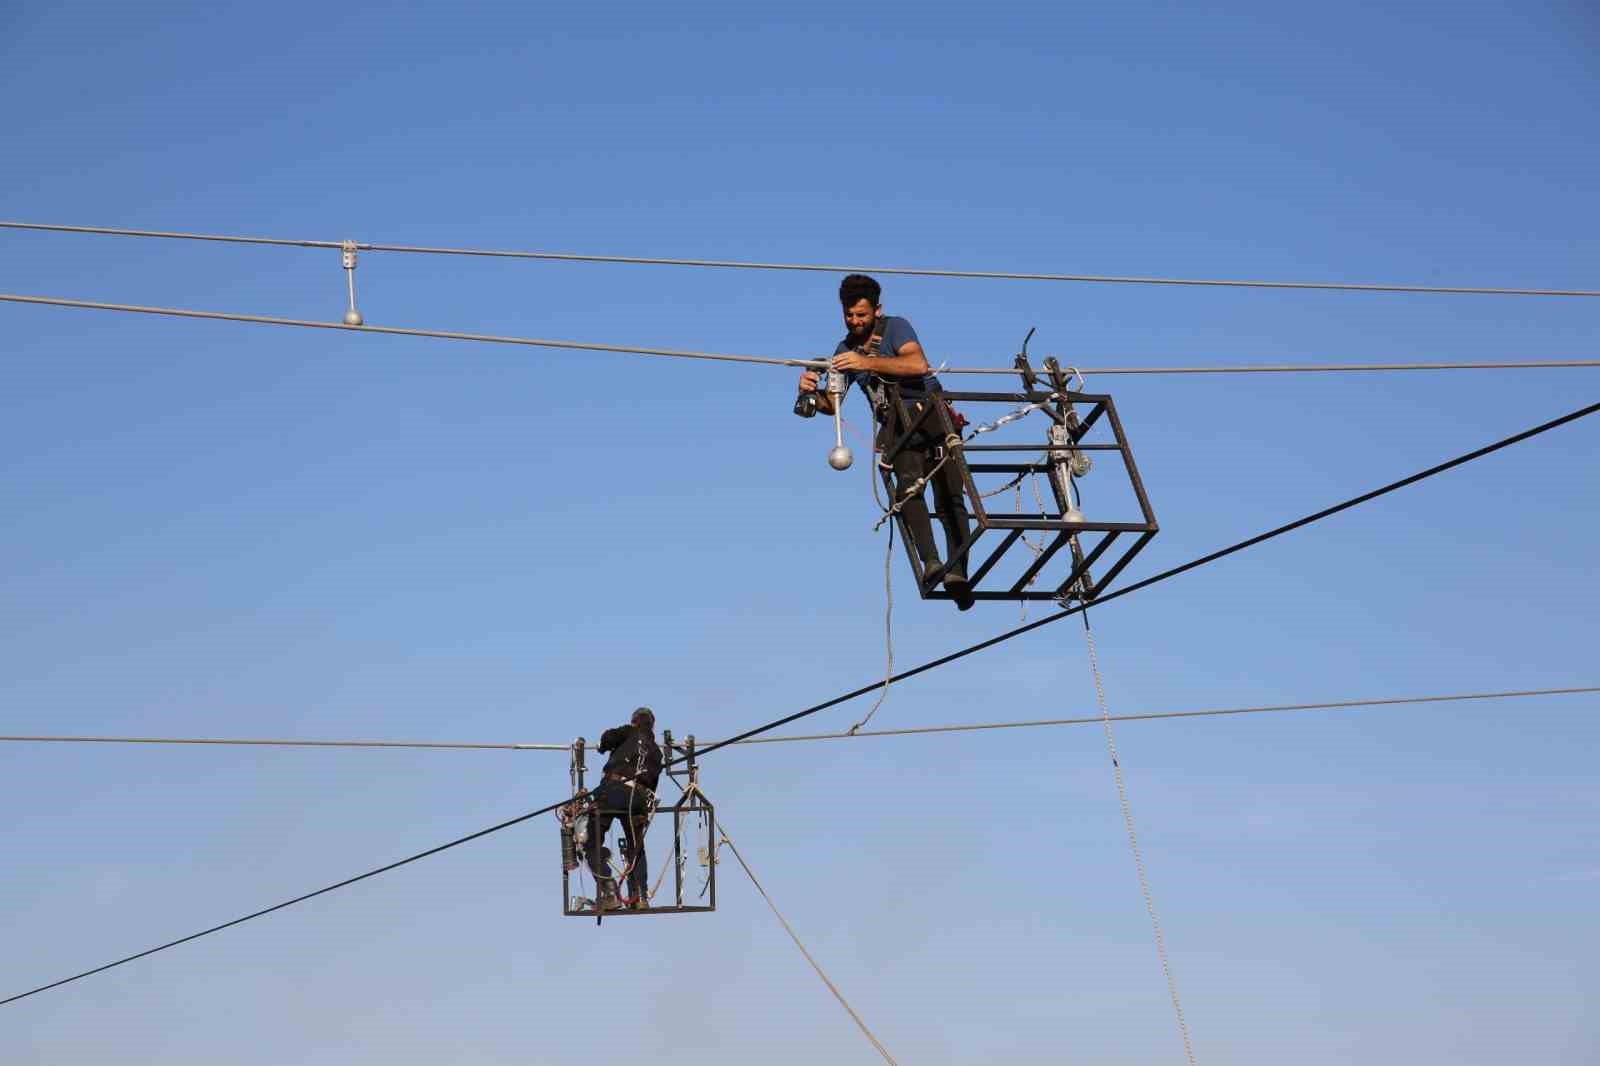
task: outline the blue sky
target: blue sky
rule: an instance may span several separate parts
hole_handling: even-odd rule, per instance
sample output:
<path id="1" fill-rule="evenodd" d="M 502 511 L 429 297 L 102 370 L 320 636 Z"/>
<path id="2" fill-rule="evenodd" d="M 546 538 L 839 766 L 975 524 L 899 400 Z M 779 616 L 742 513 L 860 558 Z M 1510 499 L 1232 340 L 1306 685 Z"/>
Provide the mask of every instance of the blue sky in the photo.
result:
<path id="1" fill-rule="evenodd" d="M 844 6 L 459 7 L 8 4 L 0 15 L 0 83 L 9 111 L 0 216 L 11 220 L 493 248 L 1121 274 L 1594 288 L 1598 18 L 1573 4 Z M 863 472 L 826 469 L 827 430 L 789 416 L 794 372 L 9 306 L 0 354 L 0 732 L 565 742 L 649 703 L 675 732 L 721 737 L 868 682 L 882 671 L 882 547 Z M 1118 736 L 1147 862 L 1200 1062 L 1593 1062 L 1600 837 L 1596 700 L 1579 698 L 1128 724 Z M 637 1051 L 663 1063 L 872 1061 L 874 1056 L 728 860 L 717 915 L 593 926 L 559 917 L 555 825 L 544 818 L 319 900 L 4 1009 L 5 1062 L 563 1063 Z M 705 784 L 747 858 L 832 975 L 902 1063 L 1182 1060 L 1100 733 L 1083 727 L 733 749 L 707 759 Z M 1097 611 L 1096 631 L 1113 712 L 1593 684 L 1597 423 L 1584 422 Z M 233 917 L 554 801 L 567 786 L 560 754 L 12 746 L 0 747 L 6 934 L 0 997 Z M 1594 370 L 1090 380 L 1116 396 L 1162 526 L 1132 580 L 1594 400 Z M 1003 365 L 1032 325 L 1035 350 L 1086 365 L 1594 357 L 1594 301 L 1179 289 L 891 278 L 885 305 L 913 321 L 936 362 Z M 838 333 L 833 276 L 371 255 L 359 267 L 362 310 L 377 324 L 794 356 L 830 349 Z M 0 236 L 0 291 L 333 319 L 345 301 L 337 253 L 6 232 Z M 1094 696 L 1080 629 L 1066 622 L 896 687 L 875 721 L 884 727 L 1093 714 Z M 1016 624 L 1015 609 L 918 603 L 896 558 L 896 658 L 914 664 Z M 862 700 L 807 723 L 843 729 L 867 708 Z"/>

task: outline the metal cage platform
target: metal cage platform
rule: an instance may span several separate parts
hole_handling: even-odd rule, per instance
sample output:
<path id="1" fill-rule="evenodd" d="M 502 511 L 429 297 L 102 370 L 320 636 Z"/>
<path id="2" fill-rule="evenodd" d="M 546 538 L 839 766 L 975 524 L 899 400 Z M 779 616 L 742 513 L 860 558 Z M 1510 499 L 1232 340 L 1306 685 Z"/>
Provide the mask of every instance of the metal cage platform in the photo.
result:
<path id="1" fill-rule="evenodd" d="M 1011 408 L 963 439 L 947 403 L 908 404 L 893 382 L 884 382 L 891 426 L 878 471 L 891 500 L 895 495 L 892 461 L 901 450 L 932 438 L 943 443 L 960 474 L 967 508 L 973 522 L 965 542 L 949 548 L 950 559 L 926 573 L 902 513 L 894 515 L 914 574 L 924 574 L 918 588 L 923 599 L 955 599 L 952 593 L 938 587 L 952 562 L 965 561 L 974 601 L 1093 601 L 1123 570 L 1160 530 L 1111 395 L 1071 391 L 1068 377 L 1054 358 L 1044 361 L 1044 383 L 1022 353 L 1015 360 L 1022 386 L 1021 392 L 942 391 L 939 396 L 977 416 L 987 404 Z M 1084 513 L 1075 501 L 1076 483 L 1092 466 L 1091 456 L 1114 454 L 1120 459 L 1138 513 L 1137 520 L 1113 521 Z M 1013 422 L 1022 422 L 1036 409 L 1051 421 L 1044 442 L 976 443 L 977 436 Z M 1036 488 L 1037 512 L 991 510 L 986 500 L 1041 475 L 1050 486 L 1048 496 Z M 997 568 L 1020 541 L 1034 554 L 1027 565 L 1002 578 Z M 984 489 L 997 476 L 1011 477 L 1000 489 Z M 1042 544 L 1034 542 L 1027 533 L 1045 534 Z M 1026 459 L 1010 457 L 1015 453 L 1035 453 Z"/>
<path id="2" fill-rule="evenodd" d="M 671 731 L 663 731 L 664 777 L 679 786 L 681 793 L 676 803 L 658 805 L 652 818 L 653 823 L 670 813 L 673 827 L 671 861 L 672 892 L 670 904 L 656 905 L 657 892 L 652 892 L 646 906 L 598 909 L 596 901 L 573 893 L 574 874 L 586 865 L 586 851 L 571 834 L 579 819 L 585 820 L 590 834 L 596 831 L 598 815 L 609 813 L 620 819 L 628 816 L 627 812 L 598 810 L 584 784 L 585 741 L 580 737 L 572 746 L 571 769 L 574 797 L 560 814 L 562 825 L 562 882 L 563 916 L 595 918 L 597 924 L 607 917 L 714 912 L 716 908 L 717 835 L 714 805 L 700 788 L 694 736 L 675 744 Z M 705 868 L 704 881 L 697 887 L 689 887 L 686 872 L 691 861 Z M 674 753 L 683 755 L 682 761 L 674 765 Z"/>

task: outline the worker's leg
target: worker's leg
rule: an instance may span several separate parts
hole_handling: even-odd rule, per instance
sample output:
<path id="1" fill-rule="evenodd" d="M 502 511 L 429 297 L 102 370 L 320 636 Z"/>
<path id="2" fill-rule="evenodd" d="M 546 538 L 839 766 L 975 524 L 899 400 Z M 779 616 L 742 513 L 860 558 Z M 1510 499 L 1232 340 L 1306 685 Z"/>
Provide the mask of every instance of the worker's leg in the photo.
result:
<path id="1" fill-rule="evenodd" d="M 970 533 L 970 521 L 965 502 L 965 488 L 959 465 L 960 455 L 950 455 L 934 476 L 934 497 L 946 538 L 947 558 L 951 559 L 949 576 L 964 575 L 969 571 L 966 556 L 956 560 L 956 554 Z"/>
<path id="2" fill-rule="evenodd" d="M 645 836 L 648 826 L 648 815 L 634 815 L 623 822 L 631 857 L 631 866 L 628 880 L 629 894 L 637 907 L 649 906 L 648 858 L 645 848 Z"/>
<path id="3" fill-rule="evenodd" d="M 919 484 L 926 471 L 926 459 L 914 442 L 906 445 L 892 460 L 895 477 L 895 499 L 918 556 L 926 569 L 942 565 L 934 539 L 930 515 L 926 502 L 924 485 Z"/>
<path id="4" fill-rule="evenodd" d="M 597 884 L 597 895 L 599 902 L 615 899 L 615 884 L 606 854 L 605 841 L 614 820 L 622 810 L 607 788 L 603 786 L 592 795 L 595 809 L 591 816 L 588 846 L 588 864 Z"/>

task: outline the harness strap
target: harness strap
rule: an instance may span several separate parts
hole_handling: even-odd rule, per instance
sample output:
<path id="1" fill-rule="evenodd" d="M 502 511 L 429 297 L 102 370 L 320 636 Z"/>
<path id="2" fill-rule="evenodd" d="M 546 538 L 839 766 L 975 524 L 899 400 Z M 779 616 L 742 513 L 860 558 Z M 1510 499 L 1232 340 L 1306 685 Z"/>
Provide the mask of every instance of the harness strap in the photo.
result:
<path id="1" fill-rule="evenodd" d="M 881 346 L 886 327 L 886 316 L 879 315 L 875 319 L 872 333 L 867 343 L 861 347 L 862 354 L 875 357 L 881 353 Z"/>

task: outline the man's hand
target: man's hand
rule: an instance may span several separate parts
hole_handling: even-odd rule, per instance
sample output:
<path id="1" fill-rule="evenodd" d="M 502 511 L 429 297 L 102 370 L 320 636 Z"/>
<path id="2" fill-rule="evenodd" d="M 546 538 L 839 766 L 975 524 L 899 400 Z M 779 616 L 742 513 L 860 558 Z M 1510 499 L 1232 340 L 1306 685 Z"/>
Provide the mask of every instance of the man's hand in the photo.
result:
<path id="1" fill-rule="evenodd" d="M 846 352 L 833 356 L 830 364 L 832 369 L 840 371 L 863 370 L 871 368 L 875 362 L 881 361 L 855 352 Z"/>
<path id="2" fill-rule="evenodd" d="M 818 371 L 807 369 L 802 374 L 799 381 L 798 391 L 802 393 L 809 393 L 816 392 L 820 379 L 820 375 Z"/>

